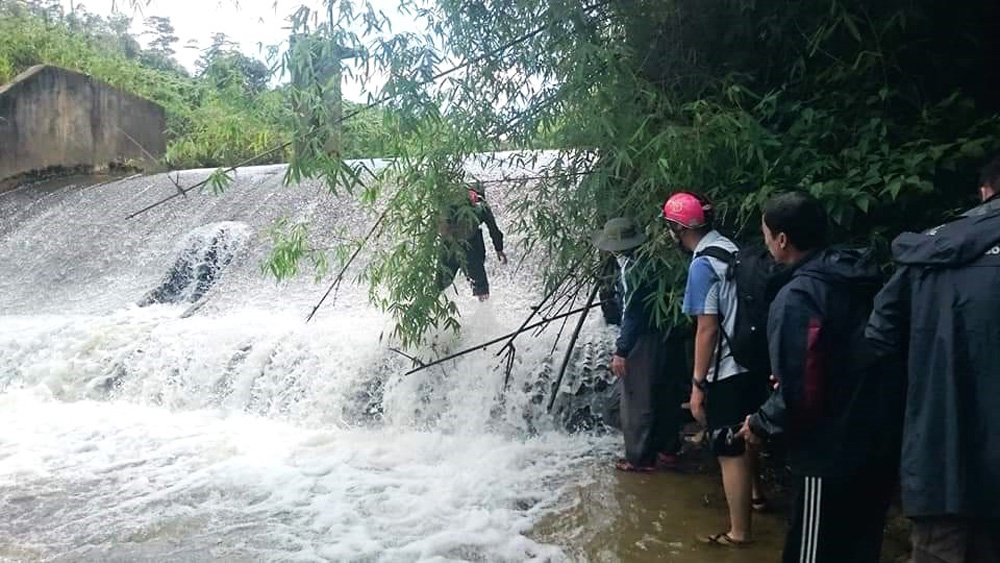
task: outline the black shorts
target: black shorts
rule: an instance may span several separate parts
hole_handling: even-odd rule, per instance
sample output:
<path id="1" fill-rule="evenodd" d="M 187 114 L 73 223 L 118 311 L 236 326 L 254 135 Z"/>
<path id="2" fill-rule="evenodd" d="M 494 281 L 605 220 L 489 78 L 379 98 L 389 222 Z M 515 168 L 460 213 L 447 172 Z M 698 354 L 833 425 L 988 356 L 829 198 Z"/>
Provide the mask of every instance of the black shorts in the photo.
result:
<path id="1" fill-rule="evenodd" d="M 708 383 L 706 390 L 706 406 L 707 426 L 710 431 L 722 429 L 729 427 L 741 426 L 747 416 L 757 411 L 769 396 L 769 379 L 767 375 L 745 373 L 731 376 L 722 380 Z"/>

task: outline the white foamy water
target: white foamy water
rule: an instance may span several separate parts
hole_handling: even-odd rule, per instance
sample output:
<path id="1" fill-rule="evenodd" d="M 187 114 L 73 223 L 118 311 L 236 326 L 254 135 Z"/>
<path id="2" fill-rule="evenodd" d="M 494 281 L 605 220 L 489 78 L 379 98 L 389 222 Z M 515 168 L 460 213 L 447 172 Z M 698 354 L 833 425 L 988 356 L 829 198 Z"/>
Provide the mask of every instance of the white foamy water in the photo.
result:
<path id="1" fill-rule="evenodd" d="M 553 365 L 550 353 L 556 331 L 520 339 L 512 386 L 503 403 L 498 400 L 504 376 L 494 349 L 404 377 L 411 362 L 388 349 L 389 319 L 366 304 L 362 290 L 348 288 L 308 326 L 302 320 L 324 288 L 302 278 L 281 286 L 261 276 L 258 265 L 268 248 L 261 232 L 278 216 L 307 220 L 317 228 L 332 226 L 362 233 L 370 217 L 314 186 L 280 187 L 280 167 L 241 171 L 241 180 L 226 196 L 194 195 L 124 223 L 123 216 L 174 189 L 165 177 L 137 178 L 92 187 L 0 193 L 0 430 L 0 560 L 367 561 L 560 561 L 566 547 L 535 542 L 531 529 L 541 519 L 573 502 L 566 492 L 586 481 L 594 463 L 608 456 L 616 440 L 561 431 L 525 387 Z M 185 319 L 190 302 L 138 308 L 134 303 L 164 280 L 186 236 L 217 222 L 244 224 L 249 241 L 208 292 L 204 307 Z M 486 340 L 517 328 L 537 296 L 529 271 L 502 270 L 489 261 L 493 300 L 481 305 L 469 297 L 466 283 L 457 279 L 465 328 L 460 335 L 437 334 L 436 354 Z M 599 349 L 613 334 L 591 317 L 585 338 Z M 491 196 L 503 226 L 504 195 L 495 189 Z M 410 351 L 428 360 L 436 353 L 430 347 Z M 204 173 L 182 173 L 189 181 Z"/>

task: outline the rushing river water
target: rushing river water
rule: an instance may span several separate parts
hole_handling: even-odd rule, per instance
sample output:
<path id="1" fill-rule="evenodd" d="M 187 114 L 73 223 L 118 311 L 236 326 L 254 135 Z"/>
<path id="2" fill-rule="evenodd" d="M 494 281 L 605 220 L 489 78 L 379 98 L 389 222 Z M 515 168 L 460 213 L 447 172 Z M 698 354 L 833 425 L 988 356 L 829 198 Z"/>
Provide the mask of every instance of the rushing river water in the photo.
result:
<path id="1" fill-rule="evenodd" d="M 505 378 L 492 352 L 479 353 L 404 378 L 409 361 L 388 349 L 389 319 L 368 305 L 362 289 L 345 287 L 311 324 L 302 321 L 324 289 L 304 277 L 281 285 L 260 275 L 259 265 L 268 248 L 264 230 L 279 216 L 308 221 L 332 245 L 332 226 L 361 234 L 373 218 L 315 185 L 281 187 L 281 166 L 242 170 L 234 187 L 222 197 L 196 193 L 126 222 L 124 216 L 175 190 L 166 176 L 137 177 L 95 185 L 45 184 L 0 195 L 0 560 L 21 561 L 773 561 L 780 543 L 780 525 L 774 517 L 761 520 L 759 545 L 744 551 L 721 551 L 694 545 L 694 534 L 724 530 L 725 515 L 717 478 L 699 474 L 619 475 L 610 468 L 621 442 L 614 433 L 567 433 L 545 413 L 529 385 L 550 368 L 555 329 L 519 342 L 511 389 L 502 404 L 497 399 Z M 484 305 L 473 300 L 461 279 L 457 284 L 464 327 L 460 334 L 436 334 L 436 350 L 456 350 L 516 329 L 539 296 L 531 267 L 501 269 L 492 259 L 488 264 L 494 298 Z M 221 235 L 228 262 L 196 312 L 186 304 L 135 305 L 159 285 L 186 248 Z M 615 333 L 593 314 L 586 323 L 579 362 L 594 364 Z M 491 190 L 491 200 L 504 227 L 504 190 Z M 186 184 L 206 176 L 204 170 L 181 173 Z M 517 236 L 511 236 L 511 255 L 517 254 Z M 430 348 L 410 352 L 431 358 Z M 480 177 L 501 173 L 479 168 Z"/>

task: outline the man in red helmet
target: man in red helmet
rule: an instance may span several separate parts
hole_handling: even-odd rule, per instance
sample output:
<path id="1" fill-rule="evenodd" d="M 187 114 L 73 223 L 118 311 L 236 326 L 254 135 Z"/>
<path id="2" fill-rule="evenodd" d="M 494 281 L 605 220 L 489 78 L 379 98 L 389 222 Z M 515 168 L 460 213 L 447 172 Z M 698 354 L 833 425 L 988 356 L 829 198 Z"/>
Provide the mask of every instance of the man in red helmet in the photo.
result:
<path id="1" fill-rule="evenodd" d="M 468 201 L 472 212 L 459 208 L 453 209 L 446 221 L 442 222 L 441 229 L 442 236 L 452 237 L 459 242 L 464 251 L 464 256 L 447 250 L 442 254 L 437 282 L 439 290 L 445 290 L 453 281 L 456 273 L 460 270 L 465 274 L 472 287 L 473 295 L 481 301 L 486 301 L 491 293 L 485 268 L 486 250 L 481 225 L 485 223 L 487 227 L 500 263 L 507 264 L 507 257 L 504 251 L 504 237 L 498 226 L 494 215 L 484 196 L 484 185 L 478 182 L 468 189 Z"/>
<path id="2" fill-rule="evenodd" d="M 730 515 L 730 527 L 728 531 L 699 538 L 704 542 L 724 546 L 744 546 L 752 541 L 751 513 L 753 507 L 764 508 L 763 496 L 759 494 L 755 474 L 754 452 L 750 451 L 743 440 L 734 436 L 746 416 L 757 410 L 767 397 L 767 374 L 752 373 L 737 363 L 731 351 L 727 335 L 734 334 L 737 304 L 736 283 L 727 273 L 728 264 L 708 251 L 712 246 L 731 254 L 738 252 L 737 245 L 714 229 L 712 204 L 706 199 L 690 192 L 679 192 L 670 197 L 664 205 L 662 217 L 668 221 L 672 237 L 683 250 L 695 254 L 689 269 L 682 310 L 696 320 L 692 386 L 690 404 L 692 415 L 706 426 L 712 439 L 712 448 L 722 468 L 723 483 Z"/>

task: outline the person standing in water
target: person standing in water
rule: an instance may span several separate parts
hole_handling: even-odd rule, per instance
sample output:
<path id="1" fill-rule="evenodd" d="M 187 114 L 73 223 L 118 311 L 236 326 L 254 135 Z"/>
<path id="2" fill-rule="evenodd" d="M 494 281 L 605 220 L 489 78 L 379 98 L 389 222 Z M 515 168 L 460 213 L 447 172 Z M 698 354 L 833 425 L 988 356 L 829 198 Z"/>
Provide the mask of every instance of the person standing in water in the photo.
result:
<path id="1" fill-rule="evenodd" d="M 508 260 L 504 250 L 504 236 L 489 205 L 485 199 L 485 188 L 481 182 L 477 182 L 468 188 L 468 202 L 472 209 L 464 209 L 460 206 L 452 209 L 448 217 L 441 225 L 440 232 L 443 237 L 450 237 L 457 242 L 460 250 L 456 251 L 454 245 L 445 245 L 440 258 L 437 284 L 439 291 L 443 291 L 452 283 L 457 272 L 461 270 L 470 282 L 473 294 L 481 301 L 489 300 L 490 291 L 488 279 L 485 268 L 486 250 L 481 225 L 485 223 L 500 263 L 505 265 Z"/>
<path id="2" fill-rule="evenodd" d="M 609 220 L 603 229 L 594 235 L 593 242 L 597 248 L 614 256 L 618 265 L 616 291 L 621 328 L 612 359 L 611 370 L 621 381 L 620 414 L 626 455 L 615 463 L 616 469 L 627 472 L 649 472 L 660 468 L 667 469 L 676 468 L 681 447 L 680 428 L 680 408 L 681 400 L 671 379 L 670 352 L 667 335 L 656 325 L 653 305 L 649 299 L 656 291 L 655 280 L 641 274 L 647 263 L 637 250 L 648 238 L 631 219 L 619 217 Z"/>
<path id="3" fill-rule="evenodd" d="M 949 222 L 923 233 L 903 233 L 891 245 L 897 271 L 876 299 L 865 335 L 881 349 L 900 353 L 907 363 L 906 396 L 901 453 L 901 497 L 903 514 L 912 520 L 913 563 L 995 563 L 1000 561 L 1000 411 L 995 404 L 1000 394 L 1000 226 L 1000 155 L 981 171 L 977 190 L 983 203 Z"/>
<path id="4" fill-rule="evenodd" d="M 711 437 L 712 450 L 720 464 L 730 523 L 728 531 L 698 537 L 703 543 L 724 547 L 743 547 L 752 543 L 752 511 L 765 508 L 766 504 L 755 469 L 756 455 L 743 441 L 732 438 L 733 431 L 766 400 L 768 374 L 755 371 L 740 364 L 732 351 L 736 328 L 739 300 L 735 277 L 730 275 L 728 262 L 715 255 L 719 251 L 731 257 L 739 253 L 737 245 L 714 228 L 714 207 L 708 199 L 691 192 L 677 192 L 664 203 L 662 217 L 668 222 L 670 234 L 679 249 L 692 255 L 681 311 L 694 319 L 693 369 L 689 404 L 692 416 L 707 427 Z"/>
<path id="5" fill-rule="evenodd" d="M 767 338 L 773 375 L 780 385 L 764 404 L 747 417 L 738 435 L 753 444 L 768 436 L 783 436 L 795 491 L 794 509 L 786 537 L 782 561 L 786 563 L 877 563 L 880 559 L 886 514 L 891 498 L 897 465 L 902 381 L 901 373 L 871 348 L 864 335 L 874 297 L 881 284 L 881 272 L 868 250 L 833 247 L 828 244 L 828 221 L 822 203 L 806 192 L 790 192 L 772 197 L 763 208 L 761 229 L 768 251 L 790 276 L 770 305 L 767 323 Z"/>

